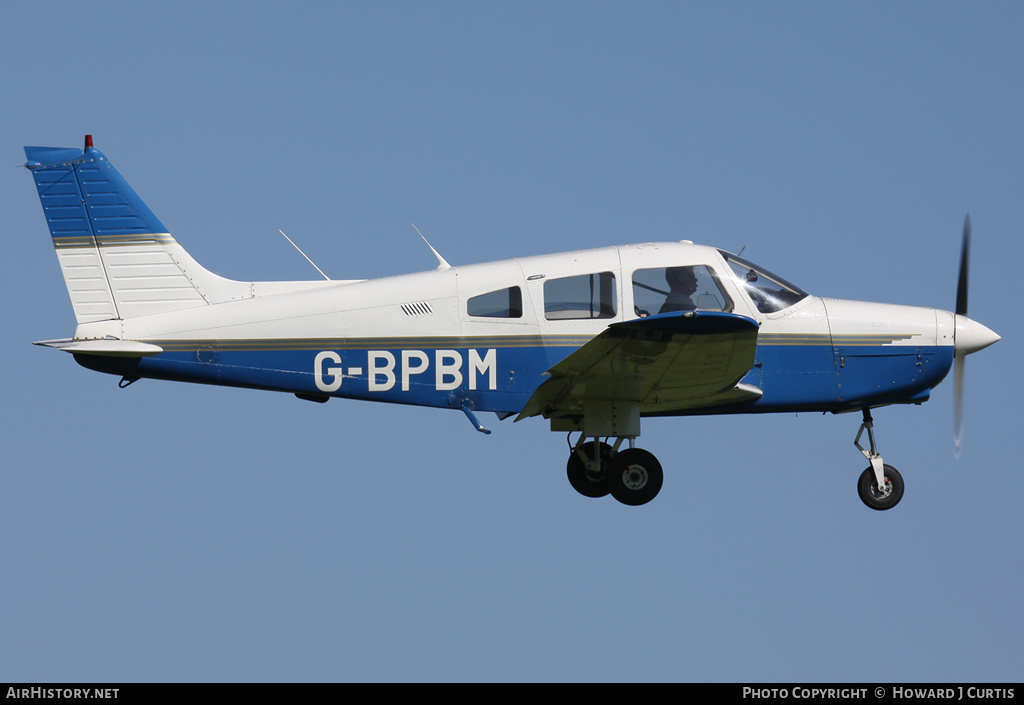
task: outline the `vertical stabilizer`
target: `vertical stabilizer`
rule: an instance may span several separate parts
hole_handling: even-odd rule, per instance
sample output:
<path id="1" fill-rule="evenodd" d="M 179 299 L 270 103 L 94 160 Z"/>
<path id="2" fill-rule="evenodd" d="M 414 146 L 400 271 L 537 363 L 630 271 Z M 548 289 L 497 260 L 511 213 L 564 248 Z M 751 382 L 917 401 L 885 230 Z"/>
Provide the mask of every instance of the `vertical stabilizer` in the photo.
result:
<path id="1" fill-rule="evenodd" d="M 180 246 L 101 152 L 93 148 L 89 137 L 84 150 L 26 146 L 27 168 L 32 172 L 78 323 L 139 316 L 205 305 L 212 302 L 249 296 L 249 284 L 220 278 L 199 266 Z"/>

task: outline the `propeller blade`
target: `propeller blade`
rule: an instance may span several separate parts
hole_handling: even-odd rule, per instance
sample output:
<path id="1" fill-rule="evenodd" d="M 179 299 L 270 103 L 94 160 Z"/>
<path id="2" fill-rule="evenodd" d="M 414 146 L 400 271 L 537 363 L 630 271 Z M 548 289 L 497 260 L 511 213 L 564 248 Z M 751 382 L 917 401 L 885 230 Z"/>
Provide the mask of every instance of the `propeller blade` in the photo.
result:
<path id="1" fill-rule="evenodd" d="M 959 459 L 962 447 L 963 433 L 963 392 L 966 351 L 956 351 L 954 358 L 954 456 Z M 971 222 L 969 212 L 964 221 L 955 313 L 960 316 L 967 317 L 968 307 L 968 289 Z"/>
<path id="2" fill-rule="evenodd" d="M 954 365 L 954 450 L 955 458 L 959 459 L 961 452 L 963 436 L 963 392 L 966 357 L 963 355 L 957 355 L 955 359 Z"/>
<path id="3" fill-rule="evenodd" d="M 968 306 L 968 280 L 971 228 L 971 222 L 969 212 L 965 217 L 963 228 L 961 257 L 957 291 L 957 295 L 955 313 L 959 315 L 967 316 Z"/>
<path id="4" fill-rule="evenodd" d="M 966 214 L 963 229 L 960 268 L 958 280 L 956 308 L 954 319 L 954 447 L 956 458 L 960 456 L 963 434 L 963 399 L 966 356 L 983 349 L 1000 340 L 1000 336 L 983 325 L 968 318 L 968 285 L 971 226 L 970 214 Z"/>

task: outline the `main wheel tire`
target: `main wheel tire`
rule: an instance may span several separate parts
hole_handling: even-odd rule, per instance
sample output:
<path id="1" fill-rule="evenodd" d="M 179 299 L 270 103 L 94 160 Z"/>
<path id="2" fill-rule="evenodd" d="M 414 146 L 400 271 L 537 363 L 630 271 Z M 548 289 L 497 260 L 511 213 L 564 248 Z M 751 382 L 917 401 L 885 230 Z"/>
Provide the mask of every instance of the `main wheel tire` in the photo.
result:
<path id="1" fill-rule="evenodd" d="M 886 487 L 886 492 L 879 492 L 873 470 L 870 466 L 862 473 L 858 481 L 858 493 L 864 504 L 870 508 L 881 511 L 890 509 L 899 503 L 904 493 L 904 482 L 900 473 L 892 466 L 884 463 L 883 470 Z"/>
<path id="2" fill-rule="evenodd" d="M 613 449 L 609 444 L 602 442 L 599 445 L 601 455 L 599 472 L 595 473 L 588 470 L 584 461 L 580 456 L 579 452 L 574 448 L 567 462 L 567 473 L 568 479 L 573 488 L 583 496 L 594 498 L 605 497 L 609 492 L 608 474 L 614 455 Z M 581 449 L 588 462 L 593 459 L 594 449 L 594 442 L 588 442 L 583 444 Z"/>
<path id="3" fill-rule="evenodd" d="M 608 482 L 611 494 L 618 501 L 629 506 L 639 506 L 651 501 L 659 492 L 663 483 L 663 473 L 661 464 L 654 455 L 641 449 L 634 448 L 622 451 L 613 459 L 608 475 Z"/>

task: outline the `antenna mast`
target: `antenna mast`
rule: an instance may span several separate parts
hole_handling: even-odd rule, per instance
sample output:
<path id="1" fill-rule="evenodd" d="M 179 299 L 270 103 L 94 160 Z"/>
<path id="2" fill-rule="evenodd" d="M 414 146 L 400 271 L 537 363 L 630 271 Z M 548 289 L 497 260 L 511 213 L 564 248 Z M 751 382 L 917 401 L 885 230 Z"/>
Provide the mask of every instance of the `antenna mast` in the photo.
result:
<path id="1" fill-rule="evenodd" d="M 427 245 L 439 262 L 438 270 L 443 270 L 450 269 L 451 265 L 447 262 L 427 240 L 413 222 L 412 226 Z"/>
<path id="2" fill-rule="evenodd" d="M 279 233 L 318 271 L 324 278 L 326 280 L 331 281 L 329 277 L 294 243 L 283 231 L 279 229 Z"/>

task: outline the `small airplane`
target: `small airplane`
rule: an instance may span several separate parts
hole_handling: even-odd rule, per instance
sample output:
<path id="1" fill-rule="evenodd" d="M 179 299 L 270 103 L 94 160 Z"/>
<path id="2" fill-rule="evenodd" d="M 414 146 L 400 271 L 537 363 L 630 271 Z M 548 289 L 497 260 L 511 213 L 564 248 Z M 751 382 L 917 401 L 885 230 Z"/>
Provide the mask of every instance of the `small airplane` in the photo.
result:
<path id="1" fill-rule="evenodd" d="M 460 410 L 479 431 L 488 433 L 476 414 L 493 411 L 499 419 L 541 417 L 569 438 L 568 479 L 575 490 L 589 498 L 610 495 L 626 505 L 642 505 L 656 497 L 663 483 L 663 469 L 654 455 L 635 446 L 643 417 L 809 411 L 863 413 L 854 443 L 870 463 L 857 480 L 859 497 L 870 509 L 888 510 L 901 500 L 905 485 L 899 471 L 884 462 L 875 444 L 871 409 L 890 404 L 922 404 L 955 364 L 955 445 L 959 449 L 964 358 L 1001 338 L 967 316 L 970 219 L 965 219 L 955 311 L 819 298 L 735 254 L 686 241 L 626 245 L 454 267 L 432 249 L 439 263 L 436 270 L 378 279 L 247 282 L 225 279 L 201 267 L 181 246 L 86 135 L 84 149 L 25 147 L 28 169 L 32 172 L 77 321 L 73 338 L 36 342 L 71 353 L 86 368 L 120 376 L 120 387 L 148 378 L 288 392 L 304 400 L 322 402 L 338 397 Z M 869 448 L 860 444 L 866 430 Z"/>

